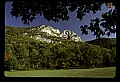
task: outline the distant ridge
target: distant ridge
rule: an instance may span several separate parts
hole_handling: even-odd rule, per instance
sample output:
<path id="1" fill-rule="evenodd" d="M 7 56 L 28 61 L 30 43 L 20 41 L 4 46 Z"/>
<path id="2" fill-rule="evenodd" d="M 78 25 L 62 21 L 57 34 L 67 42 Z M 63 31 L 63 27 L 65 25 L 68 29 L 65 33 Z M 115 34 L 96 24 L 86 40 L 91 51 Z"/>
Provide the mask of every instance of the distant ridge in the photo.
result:
<path id="1" fill-rule="evenodd" d="M 86 41 L 86 42 L 91 44 L 94 45 L 98 45 L 105 48 L 112 49 L 112 47 L 116 47 L 116 38 L 98 38 L 100 39 L 89 40 L 91 41 Z"/>

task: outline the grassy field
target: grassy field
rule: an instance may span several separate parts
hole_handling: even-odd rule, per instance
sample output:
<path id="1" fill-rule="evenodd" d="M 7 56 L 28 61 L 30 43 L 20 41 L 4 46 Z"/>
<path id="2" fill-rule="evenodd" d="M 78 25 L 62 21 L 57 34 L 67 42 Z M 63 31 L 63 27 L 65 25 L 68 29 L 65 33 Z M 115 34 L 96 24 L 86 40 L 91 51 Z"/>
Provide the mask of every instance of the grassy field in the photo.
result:
<path id="1" fill-rule="evenodd" d="M 108 67 L 104 68 L 99 68 L 85 69 L 75 69 L 61 70 L 63 69 L 59 70 L 39 70 L 25 71 L 5 71 L 5 73 L 4 73 L 6 77 L 78 77 L 93 78 L 114 78 L 115 76 L 115 67 Z"/>

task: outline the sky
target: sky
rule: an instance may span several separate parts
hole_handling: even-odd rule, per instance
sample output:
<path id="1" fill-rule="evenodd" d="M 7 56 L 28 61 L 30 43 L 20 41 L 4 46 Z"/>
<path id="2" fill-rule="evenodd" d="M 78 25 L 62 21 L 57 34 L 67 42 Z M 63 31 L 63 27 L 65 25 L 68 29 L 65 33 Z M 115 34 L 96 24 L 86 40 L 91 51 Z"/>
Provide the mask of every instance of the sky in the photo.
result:
<path id="1" fill-rule="evenodd" d="M 97 12 L 96 14 L 88 13 L 87 12 L 86 16 L 84 16 L 82 21 L 78 21 L 80 20 L 76 18 L 76 12 L 71 12 L 69 13 L 70 19 L 67 21 L 61 21 L 61 20 L 58 22 L 50 21 L 48 22 L 49 21 L 45 20 L 43 16 L 39 16 L 37 15 L 35 20 L 33 20 L 33 22 L 28 25 L 24 25 L 20 18 L 20 17 L 16 19 L 17 18 L 13 17 L 12 16 L 10 13 L 12 6 L 11 7 L 12 2 L 8 1 L 7 3 L 6 1 L 5 8 L 5 25 L 7 26 L 22 27 L 29 27 L 43 25 L 52 26 L 52 27 L 60 30 L 60 32 L 63 32 L 65 30 L 69 30 L 74 32 L 78 34 L 78 36 L 80 36 L 83 41 L 87 41 L 96 39 L 95 35 L 94 37 L 93 34 L 93 33 L 89 31 L 88 34 L 89 35 L 83 35 L 80 29 L 80 26 L 83 25 L 89 25 L 90 21 L 90 19 L 93 19 L 97 17 L 97 18 L 101 18 L 101 14 L 105 12 L 110 10 L 111 9 L 107 8 L 105 4 L 103 4 L 102 9 L 102 10 Z M 116 34 L 113 34 L 109 37 L 105 35 L 105 36 L 102 37 L 111 38 L 116 38 Z M 113 8 L 114 10 L 114 5 Z"/>

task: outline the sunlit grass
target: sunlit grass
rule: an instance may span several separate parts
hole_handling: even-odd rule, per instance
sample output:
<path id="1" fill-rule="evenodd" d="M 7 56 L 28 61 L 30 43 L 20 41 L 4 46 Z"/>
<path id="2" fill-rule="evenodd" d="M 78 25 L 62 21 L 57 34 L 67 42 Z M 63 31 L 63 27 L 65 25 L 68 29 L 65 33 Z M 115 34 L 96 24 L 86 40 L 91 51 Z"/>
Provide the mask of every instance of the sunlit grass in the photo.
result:
<path id="1" fill-rule="evenodd" d="M 115 76 L 115 67 L 107 67 L 105 68 L 99 68 L 85 69 L 70 69 L 62 70 L 64 69 L 58 70 L 39 70 L 25 71 L 5 71 L 5 76 L 8 77 L 79 77 L 94 78 L 114 78 Z"/>

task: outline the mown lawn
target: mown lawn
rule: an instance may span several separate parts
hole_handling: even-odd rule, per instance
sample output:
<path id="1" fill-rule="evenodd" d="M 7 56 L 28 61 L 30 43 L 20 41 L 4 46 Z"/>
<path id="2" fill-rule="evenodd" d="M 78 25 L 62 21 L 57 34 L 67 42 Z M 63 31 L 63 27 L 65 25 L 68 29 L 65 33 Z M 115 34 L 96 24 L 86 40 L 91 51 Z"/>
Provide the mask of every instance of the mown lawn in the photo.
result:
<path id="1" fill-rule="evenodd" d="M 116 73 L 115 69 L 117 68 L 113 67 L 108 67 L 104 68 L 99 68 L 85 69 L 73 69 L 61 70 L 63 69 L 59 70 L 39 70 L 25 71 L 5 71 L 5 73 L 4 73 L 6 77 L 78 77 L 93 78 L 114 78 L 115 76 L 115 71 Z"/>

